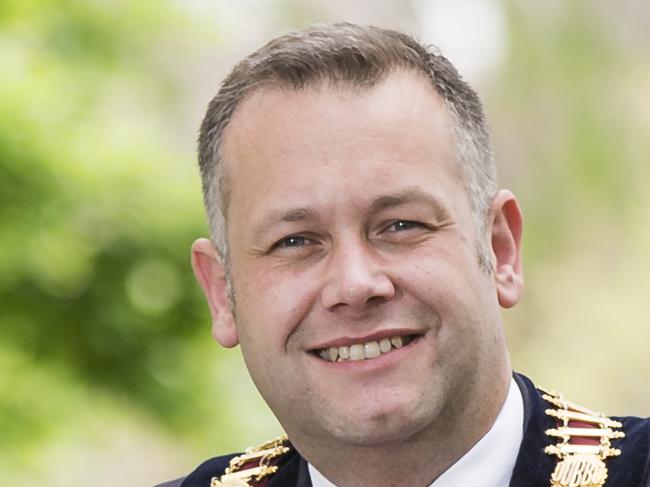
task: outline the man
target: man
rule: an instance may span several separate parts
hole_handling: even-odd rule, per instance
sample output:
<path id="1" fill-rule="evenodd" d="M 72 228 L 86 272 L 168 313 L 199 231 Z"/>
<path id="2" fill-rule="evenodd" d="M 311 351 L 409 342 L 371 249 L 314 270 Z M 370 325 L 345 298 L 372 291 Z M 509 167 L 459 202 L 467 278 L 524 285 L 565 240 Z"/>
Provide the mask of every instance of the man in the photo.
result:
<path id="1" fill-rule="evenodd" d="M 197 239 L 192 248 L 192 264 L 211 311 L 213 336 L 224 347 L 240 345 L 250 376 L 289 436 L 239 455 L 214 458 L 171 485 L 194 486 L 489 486 L 583 485 L 648 486 L 649 423 L 633 418 L 615 421 L 535 389 L 530 380 L 512 373 L 499 309 L 516 305 L 522 290 L 521 238 L 523 217 L 513 193 L 496 187 L 496 173 L 486 123 L 479 99 L 443 56 L 394 31 L 336 23 L 277 38 L 235 66 L 210 104 L 201 128 L 199 152 L 205 202 L 213 240 Z"/>

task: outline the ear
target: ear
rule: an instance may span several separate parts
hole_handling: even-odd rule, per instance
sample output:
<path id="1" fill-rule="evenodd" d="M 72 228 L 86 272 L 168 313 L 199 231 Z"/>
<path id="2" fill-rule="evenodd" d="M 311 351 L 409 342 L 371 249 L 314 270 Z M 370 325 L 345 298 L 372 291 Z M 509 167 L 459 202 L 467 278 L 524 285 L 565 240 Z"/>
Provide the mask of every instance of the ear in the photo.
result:
<path id="1" fill-rule="evenodd" d="M 523 221 L 522 214 L 515 196 L 509 190 L 500 190 L 495 197 L 490 210 L 491 236 L 491 243 L 493 255 L 493 268 L 498 300 L 499 304 L 506 309 L 512 307 L 519 301 L 523 288 L 523 271 L 521 259 L 521 246 Z"/>
<path id="2" fill-rule="evenodd" d="M 224 266 L 221 258 L 208 239 L 200 238 L 195 241 L 192 246 L 192 265 L 195 276 L 203 291 L 209 306 L 212 319 L 212 334 L 216 341 L 223 346 L 229 348 L 236 346 L 239 341 L 230 300 L 228 296 L 228 285 Z"/>

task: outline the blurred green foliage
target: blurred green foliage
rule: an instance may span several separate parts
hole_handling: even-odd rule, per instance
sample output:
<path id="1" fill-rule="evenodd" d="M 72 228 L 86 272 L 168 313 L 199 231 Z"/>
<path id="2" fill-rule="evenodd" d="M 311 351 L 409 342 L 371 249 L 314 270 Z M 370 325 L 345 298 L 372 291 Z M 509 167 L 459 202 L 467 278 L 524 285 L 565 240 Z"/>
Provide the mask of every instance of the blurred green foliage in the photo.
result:
<path id="1" fill-rule="evenodd" d="M 602 34 L 607 27 L 598 17 L 589 15 L 588 2 L 572 1 L 563 6 L 560 15 L 532 15 L 515 2 L 509 2 L 511 48 L 510 61 L 504 65 L 502 77 L 503 84 L 496 93 L 500 111 L 513 110 L 508 114 L 514 118 L 508 125 L 517 125 L 526 145 L 526 160 L 521 162 L 527 174 L 519 174 L 529 191 L 521 195 L 527 207 L 527 220 L 533 223 L 529 228 L 533 233 L 526 236 L 527 251 L 536 259 L 545 257 L 544 253 L 559 251 L 565 244 L 560 239 L 566 235 L 569 240 L 575 237 L 568 234 L 575 218 L 584 218 L 585 205 L 595 210 L 609 212 L 623 212 L 638 196 L 628 188 L 629 167 L 636 162 L 622 156 L 619 149 L 625 138 L 628 112 L 615 90 L 627 62 L 620 47 L 613 44 L 611 38 Z"/>
<path id="2" fill-rule="evenodd" d="M 0 482 L 4 474 L 16 485 L 34 485 L 36 475 L 52 477 L 58 452 L 77 451 L 68 445 L 104 442 L 125 423 L 132 438 L 152 438 L 142 449 L 167 441 L 178 449 L 141 453 L 167 462 L 189 448 L 193 453 L 174 471 L 179 474 L 209 454 L 263 439 L 276 428 L 244 375 L 237 353 L 217 351 L 209 338 L 207 310 L 188 266 L 191 240 L 206 233 L 192 145 L 182 112 L 191 88 L 178 77 L 178 60 L 188 53 L 219 43 L 219 31 L 205 35 L 202 23 L 178 2 L 145 0 L 1 0 L 0 13 Z M 503 179 L 519 193 L 527 217 L 525 246 L 528 284 L 527 298 L 507 319 L 515 366 L 558 388 L 582 385 L 595 374 L 617 384 L 620 400 L 637 406 L 650 404 L 633 380 L 618 380 L 621 368 L 636 370 L 645 366 L 648 332 L 637 326 L 646 320 L 636 308 L 647 296 L 650 280 L 647 177 L 647 136 L 650 131 L 650 63 L 603 33 L 608 27 L 591 14 L 587 1 L 569 2 L 545 16 L 525 1 L 504 0 L 510 50 L 493 83 L 481 90 L 492 122 Z M 576 347 L 566 337 L 567 329 L 596 351 L 583 356 L 584 370 L 566 373 L 567 363 L 548 359 L 549 349 L 559 356 L 573 356 Z M 302 28 L 314 11 L 311 3 L 276 1 L 283 20 Z M 616 333 L 622 351 L 606 357 L 610 334 Z M 603 397 L 597 382 L 584 396 Z M 74 485 L 74 480 L 62 480 L 55 485 Z M 91 471 L 100 460 L 89 461 Z"/>
<path id="3" fill-rule="evenodd" d="M 178 396 L 192 395 L 193 380 L 174 380 L 184 369 L 180 350 L 198 332 L 197 318 L 206 319 L 188 264 L 188 249 L 193 238 L 204 233 L 198 185 L 193 170 L 193 155 L 182 149 L 172 123 L 165 123 L 173 113 L 176 91 L 158 58 L 171 24 L 185 14 L 164 2 L 65 1 L 3 1 L 0 10 L 0 55 L 3 73 L 0 79 L 0 311 L 1 356 L 6 363 L 0 370 L 3 394 L 0 398 L 0 448 L 34 441 L 47 430 L 62 402 L 53 378 L 49 388 L 47 376 L 65 371 L 70 380 L 123 396 L 171 425 L 187 422 L 187 407 L 176 405 Z"/>

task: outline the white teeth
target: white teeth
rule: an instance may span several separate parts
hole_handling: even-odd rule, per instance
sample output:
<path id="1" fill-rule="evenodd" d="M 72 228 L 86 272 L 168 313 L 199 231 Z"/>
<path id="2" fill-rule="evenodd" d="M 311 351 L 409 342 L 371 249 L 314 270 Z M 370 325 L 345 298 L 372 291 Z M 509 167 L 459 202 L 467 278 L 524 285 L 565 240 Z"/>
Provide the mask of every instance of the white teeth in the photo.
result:
<path id="1" fill-rule="evenodd" d="M 376 342 L 369 342 L 364 344 L 364 354 L 366 359 L 373 358 L 380 356 L 381 354 L 380 348 L 378 343 Z"/>
<path id="2" fill-rule="evenodd" d="M 364 346 L 360 344 L 355 344 L 351 346 L 350 347 L 350 360 L 355 361 L 364 359 Z"/>
<path id="3" fill-rule="evenodd" d="M 338 348 L 333 347 L 328 349 L 329 360 L 333 362 L 335 362 L 339 354 L 339 352 Z"/>
<path id="4" fill-rule="evenodd" d="M 354 344 L 349 346 L 331 347 L 318 351 L 318 355 L 324 360 L 332 362 L 338 362 L 350 360 L 353 361 L 376 358 L 383 354 L 388 353 L 392 350 L 401 348 L 410 342 L 412 337 L 408 336 L 404 337 L 400 336 L 395 336 L 388 338 L 384 338 L 379 341 L 372 341 L 361 344 Z"/>

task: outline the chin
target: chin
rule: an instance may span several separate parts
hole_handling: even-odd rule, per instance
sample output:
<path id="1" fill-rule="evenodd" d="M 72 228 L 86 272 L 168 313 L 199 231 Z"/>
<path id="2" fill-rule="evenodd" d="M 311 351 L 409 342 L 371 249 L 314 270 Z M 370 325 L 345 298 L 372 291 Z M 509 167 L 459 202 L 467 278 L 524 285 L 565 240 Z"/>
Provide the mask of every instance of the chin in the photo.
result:
<path id="1" fill-rule="evenodd" d="M 419 432 L 419 428 L 404 424 L 394 425 L 381 424 L 364 427 L 357 426 L 353 429 L 347 429 L 337 438 L 340 443 L 362 447 L 367 447 L 369 448 L 403 443 L 416 436 Z"/>
<path id="2" fill-rule="evenodd" d="M 430 422 L 424 412 L 413 409 L 413 403 L 409 404 L 403 404 L 399 407 L 392 406 L 379 408 L 375 405 L 372 409 L 364 411 L 356 411 L 345 418 L 340 419 L 331 431 L 335 431 L 334 436 L 341 442 L 361 447 L 369 447 L 399 443 L 420 435 L 426 430 Z"/>

